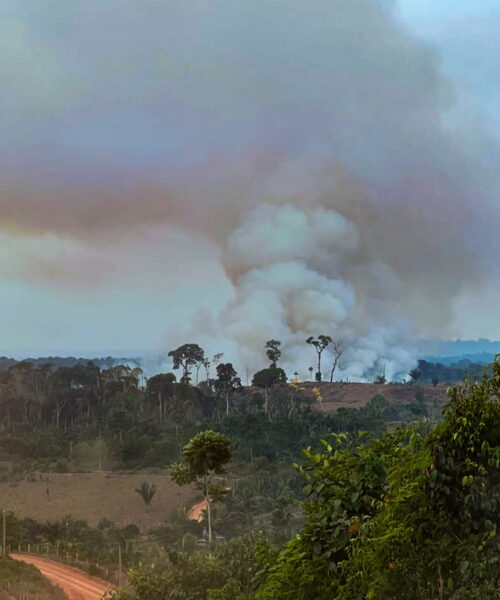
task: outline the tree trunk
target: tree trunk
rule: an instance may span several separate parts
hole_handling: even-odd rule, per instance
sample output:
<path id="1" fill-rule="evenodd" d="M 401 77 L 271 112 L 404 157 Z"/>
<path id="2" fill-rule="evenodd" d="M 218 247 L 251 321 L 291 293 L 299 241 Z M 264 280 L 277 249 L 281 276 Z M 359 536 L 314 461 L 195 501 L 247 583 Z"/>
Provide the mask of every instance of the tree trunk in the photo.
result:
<path id="1" fill-rule="evenodd" d="M 208 537 L 209 545 L 212 541 L 212 524 L 211 511 L 211 507 L 210 500 L 207 493 L 206 500 L 207 511 L 208 525 Z"/>
<path id="2" fill-rule="evenodd" d="M 332 367 L 330 378 L 330 383 L 332 383 L 334 374 L 335 371 L 338 363 L 339 357 L 335 357 Z"/>
<path id="3" fill-rule="evenodd" d="M 207 474 L 205 471 L 204 480 L 204 493 L 206 504 L 207 510 L 208 532 L 208 537 L 209 545 L 212 541 L 212 527 L 211 508 L 208 487 Z"/>
<path id="4" fill-rule="evenodd" d="M 444 598 L 444 581 L 441 570 L 441 566 L 439 562 L 438 565 L 437 570 L 438 574 L 439 586 L 439 600 L 443 600 Z"/>

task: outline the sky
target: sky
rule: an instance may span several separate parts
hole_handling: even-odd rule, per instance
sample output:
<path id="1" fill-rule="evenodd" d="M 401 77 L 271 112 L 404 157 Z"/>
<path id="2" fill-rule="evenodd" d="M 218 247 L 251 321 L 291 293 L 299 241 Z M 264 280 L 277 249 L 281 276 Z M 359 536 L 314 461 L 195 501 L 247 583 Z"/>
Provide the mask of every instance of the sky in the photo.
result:
<path id="1" fill-rule="evenodd" d="M 399 0 L 316 0 L 307 4 L 296 0 L 170 0 L 108 0 L 3 0 L 0 9 L 0 277 L 0 354 L 90 353 L 160 351 L 197 336 L 215 351 L 239 354 L 239 364 L 255 367 L 262 339 L 281 336 L 289 352 L 290 364 L 302 360 L 298 345 L 304 335 L 337 330 L 361 358 L 351 357 L 353 377 L 391 363 L 394 372 L 406 369 L 410 361 L 409 340 L 428 337 L 500 338 L 497 304 L 500 282 L 495 243 L 500 217 L 498 162 L 500 155 L 500 58 L 496 50 L 500 6 L 491 0 Z"/>

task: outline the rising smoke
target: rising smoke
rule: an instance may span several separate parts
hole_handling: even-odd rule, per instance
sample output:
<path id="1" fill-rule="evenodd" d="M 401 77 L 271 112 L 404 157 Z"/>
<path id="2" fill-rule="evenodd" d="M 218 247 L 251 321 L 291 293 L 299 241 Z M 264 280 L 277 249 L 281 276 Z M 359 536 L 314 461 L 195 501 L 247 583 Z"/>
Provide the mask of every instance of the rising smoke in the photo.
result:
<path id="1" fill-rule="evenodd" d="M 480 133 L 474 131 L 474 149 L 452 116 L 453 92 L 442 74 L 437 53 L 400 24 L 393 0 L 318 0 L 312 3 L 292 0 L 229 0 L 128 4 L 110 1 L 96 10 L 85 0 L 69 3 L 52 0 L 64 26 L 50 39 L 46 13 L 41 17 L 35 1 L 26 3 L 24 12 L 15 9 L 18 36 L 4 59 L 11 72 L 23 73 L 23 80 L 3 97 L 7 141 L 15 151 L 2 155 L 3 186 L 0 194 L 1 244 L 18 248 L 11 266 L 1 268 L 6 277 L 20 276 L 37 285 L 95 288 L 97 310 L 103 312 L 98 290 L 122 286 L 121 295 L 143 290 L 143 299 L 136 297 L 130 323 L 149 319 L 148 288 L 165 297 L 162 308 L 168 349 L 178 342 L 197 341 L 212 353 L 223 351 L 244 373 L 265 366 L 263 343 L 271 337 L 282 340 L 284 366 L 305 376 L 315 357 L 304 341 L 310 335 L 325 334 L 344 341 L 346 351 L 337 377 L 368 380 L 385 369 L 388 378 L 402 377 L 413 365 L 412 343 L 419 337 L 445 335 L 452 316 L 449 308 L 461 290 L 480 281 L 485 261 L 478 243 L 489 236 L 496 181 L 474 153 Z M 39 65 L 33 70 L 30 51 L 39 44 Z M 194 299 L 200 311 L 182 312 L 185 303 Z M 50 85 L 40 86 L 40 71 L 50 73 Z M 209 272 L 221 293 L 209 293 Z M 110 304 L 110 319 L 117 310 Z"/>

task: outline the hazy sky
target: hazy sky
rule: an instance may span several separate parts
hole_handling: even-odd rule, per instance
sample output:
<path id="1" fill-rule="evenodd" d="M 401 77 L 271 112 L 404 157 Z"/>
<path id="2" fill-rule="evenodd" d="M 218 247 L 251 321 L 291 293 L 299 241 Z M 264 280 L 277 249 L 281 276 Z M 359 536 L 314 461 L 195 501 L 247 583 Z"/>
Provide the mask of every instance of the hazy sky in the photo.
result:
<path id="1" fill-rule="evenodd" d="M 282 319 L 291 333 L 311 326 L 300 311 L 327 295 L 332 311 L 327 318 L 353 335 L 365 335 L 391 312 L 399 323 L 398 338 L 411 329 L 411 335 L 500 338 L 500 270 L 493 255 L 500 223 L 498 164 L 500 159 L 500 55 L 497 51 L 500 5 L 492 0 L 352 0 L 313 0 L 167 0 L 3 0 L 0 7 L 0 278 L 0 353 L 89 352 L 163 348 L 168 335 L 178 339 L 196 323 L 207 322 L 230 302 L 228 340 L 247 340 L 240 324 L 272 305 L 260 328 L 268 332 L 272 318 Z M 312 299 L 286 283 L 269 291 L 267 278 L 287 279 L 275 265 L 286 263 L 304 274 L 317 295 Z M 263 292 L 246 304 L 250 282 Z M 274 235 L 279 243 L 269 250 L 267 243 Z M 298 237 L 288 240 L 289 225 Z"/>

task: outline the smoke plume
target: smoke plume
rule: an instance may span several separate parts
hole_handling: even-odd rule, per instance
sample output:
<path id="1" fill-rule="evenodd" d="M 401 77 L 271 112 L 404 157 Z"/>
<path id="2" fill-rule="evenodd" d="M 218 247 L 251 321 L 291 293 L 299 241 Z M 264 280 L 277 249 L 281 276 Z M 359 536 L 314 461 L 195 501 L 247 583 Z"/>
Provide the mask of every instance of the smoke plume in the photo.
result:
<path id="1" fill-rule="evenodd" d="M 47 331 L 54 336 L 49 317 L 71 328 L 73 346 L 122 345 L 155 348 L 191 341 L 201 343 L 209 353 L 222 352 L 243 372 L 265 367 L 264 342 L 271 338 L 281 339 L 285 367 L 305 377 L 315 355 L 304 339 L 324 333 L 344 342 L 345 351 L 336 377 L 367 380 L 384 370 L 388 379 L 404 376 L 413 365 L 412 343 L 419 337 L 453 334 L 452 305 L 457 297 L 496 272 L 485 246 L 499 212 L 496 203 L 497 176 L 484 161 L 484 148 L 497 151 L 476 126 L 454 120 L 452 87 L 443 75 L 437 51 L 412 35 L 399 19 L 393 0 L 235 1 L 106 2 L 98 8 L 85 0 L 51 0 L 45 12 L 35 0 L 22 4 L 10 0 L 0 74 L 11 79 L 0 101 L 6 150 L 0 151 L 0 242 L 5 258 L 0 269 L 17 308 L 19 293 L 44 308 Z M 24 327 L 7 314 L 4 326 L 16 340 Z M 26 321 L 31 328 L 41 327 L 33 313 Z M 88 317 L 95 328 L 76 324 Z"/>

